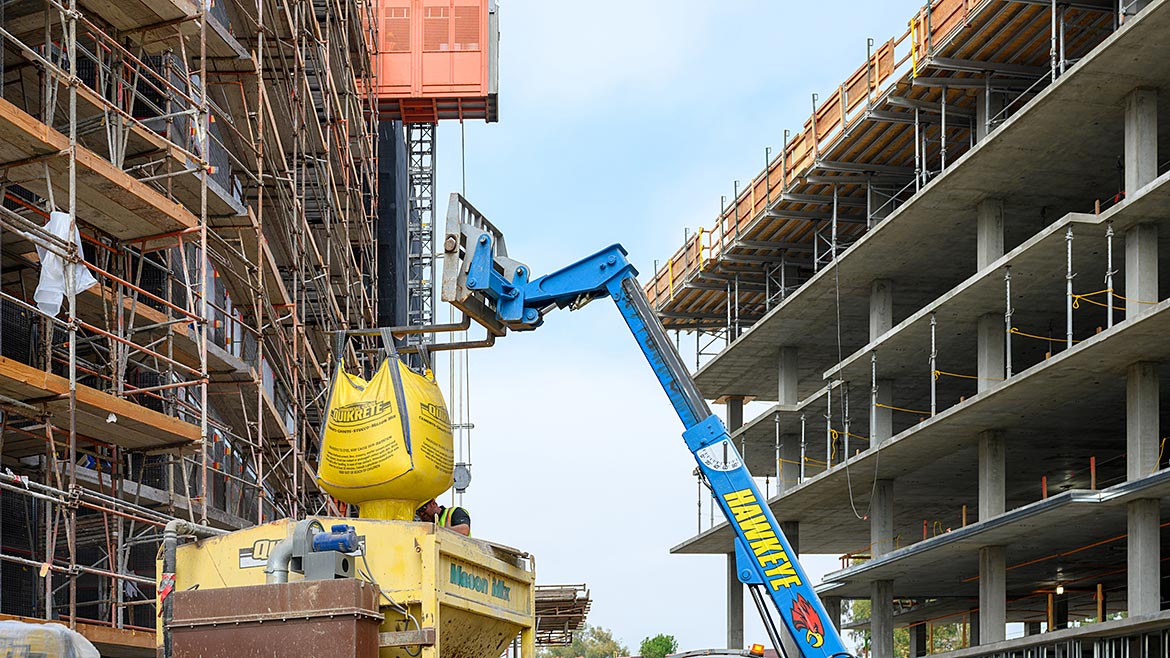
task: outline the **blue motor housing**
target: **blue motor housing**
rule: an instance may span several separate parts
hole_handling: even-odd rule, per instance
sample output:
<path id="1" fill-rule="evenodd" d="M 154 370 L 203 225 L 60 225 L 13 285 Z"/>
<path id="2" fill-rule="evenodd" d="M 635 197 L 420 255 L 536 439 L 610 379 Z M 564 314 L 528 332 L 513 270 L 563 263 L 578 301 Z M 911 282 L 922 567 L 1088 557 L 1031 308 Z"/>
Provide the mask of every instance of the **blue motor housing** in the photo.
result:
<path id="1" fill-rule="evenodd" d="M 345 524 L 334 524 L 329 532 L 321 532 L 313 535 L 312 548 L 313 552 L 335 551 L 346 553 L 351 553 L 359 550 L 359 542 L 355 527 Z"/>

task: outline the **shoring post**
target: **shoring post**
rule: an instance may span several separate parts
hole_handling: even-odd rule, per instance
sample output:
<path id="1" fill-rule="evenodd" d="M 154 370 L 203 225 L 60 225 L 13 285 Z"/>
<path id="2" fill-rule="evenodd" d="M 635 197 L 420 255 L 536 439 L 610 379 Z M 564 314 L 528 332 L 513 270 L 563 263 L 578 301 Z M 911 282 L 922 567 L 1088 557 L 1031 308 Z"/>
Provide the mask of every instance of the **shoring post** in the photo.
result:
<path id="1" fill-rule="evenodd" d="M 1057 0 L 1051 0 L 1050 7 L 1050 77 L 1053 82 L 1056 80 L 1058 67 L 1057 54 L 1058 50 L 1057 43 L 1057 17 L 1058 13 Z"/>
<path id="2" fill-rule="evenodd" d="M 878 391 L 876 373 L 876 350 L 871 352 L 871 389 L 870 428 L 871 446 L 874 441 L 873 437 L 877 436 L 876 427 L 877 401 Z"/>
<path id="3" fill-rule="evenodd" d="M 1073 305 L 1074 301 L 1073 292 L 1073 280 L 1075 276 L 1072 269 L 1073 247 L 1073 242 L 1074 238 L 1073 229 L 1071 224 L 1067 227 L 1065 236 L 1066 244 L 1066 340 L 1067 348 L 1071 349 L 1073 345 Z"/>
<path id="4" fill-rule="evenodd" d="M 914 130 L 915 152 L 915 189 L 917 193 L 921 189 L 922 175 L 922 163 L 923 157 L 921 145 L 921 131 L 920 112 L 918 107 L 915 107 L 914 114 Z"/>
<path id="5" fill-rule="evenodd" d="M 827 405 L 824 417 L 826 421 L 826 471 L 832 466 L 832 402 L 833 382 L 831 381 L 826 395 Z"/>
<path id="6" fill-rule="evenodd" d="M 1005 377 L 1009 378 L 1013 375 L 1012 366 L 1012 351 L 1011 347 L 1012 323 L 1012 318 L 1013 312 L 1011 300 L 1011 275 L 1010 266 L 1005 266 L 1005 298 L 1006 302 L 1005 309 Z"/>
<path id="7" fill-rule="evenodd" d="M 1090 490 L 1097 490 L 1097 465 L 1095 456 L 1090 456 Z"/>
<path id="8" fill-rule="evenodd" d="M 930 318 L 931 348 L 929 360 L 930 364 L 930 410 L 931 416 L 935 416 L 937 409 L 937 334 L 937 323 L 936 314 L 932 312 Z"/>
<path id="9" fill-rule="evenodd" d="M 775 456 L 776 476 L 778 484 L 778 490 L 782 485 L 781 475 L 782 471 L 781 454 L 780 427 L 780 416 L 777 412 L 774 417 L 775 437 Z"/>
<path id="10" fill-rule="evenodd" d="M 941 88 L 941 118 L 940 141 L 940 171 L 945 171 L 947 163 L 947 99 L 948 91 L 945 85 Z"/>
<path id="11" fill-rule="evenodd" d="M 838 209 L 839 205 L 838 200 L 838 185 L 834 183 L 833 188 L 832 222 L 831 231 L 831 243 L 832 255 L 829 262 L 835 262 L 838 251 Z"/>
<path id="12" fill-rule="evenodd" d="M 1114 324 L 1114 292 L 1113 279 L 1115 272 L 1113 266 L 1113 244 L 1114 232 L 1111 219 L 1107 223 L 1106 233 L 1107 251 L 1107 266 L 1105 278 L 1105 286 L 1107 293 L 1106 301 L 1107 311 L 1107 328 L 1112 328 Z"/>
<path id="13" fill-rule="evenodd" d="M 800 441 L 800 459 L 798 483 L 803 483 L 805 477 L 806 455 L 806 450 L 807 446 L 806 441 L 806 417 L 803 412 L 800 417 L 801 430 Z"/>

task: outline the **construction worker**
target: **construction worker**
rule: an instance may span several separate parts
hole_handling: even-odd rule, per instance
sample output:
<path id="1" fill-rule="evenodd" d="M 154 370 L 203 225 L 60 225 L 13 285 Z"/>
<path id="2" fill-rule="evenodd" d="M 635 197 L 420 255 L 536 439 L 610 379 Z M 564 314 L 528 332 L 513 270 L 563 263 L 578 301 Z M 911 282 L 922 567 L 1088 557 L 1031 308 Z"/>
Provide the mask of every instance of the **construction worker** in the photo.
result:
<path id="1" fill-rule="evenodd" d="M 416 516 L 420 521 L 433 522 L 438 526 L 447 528 L 466 536 L 470 536 L 471 519 L 469 513 L 462 507 L 447 508 L 438 504 L 435 499 L 432 499 L 416 510 Z"/>

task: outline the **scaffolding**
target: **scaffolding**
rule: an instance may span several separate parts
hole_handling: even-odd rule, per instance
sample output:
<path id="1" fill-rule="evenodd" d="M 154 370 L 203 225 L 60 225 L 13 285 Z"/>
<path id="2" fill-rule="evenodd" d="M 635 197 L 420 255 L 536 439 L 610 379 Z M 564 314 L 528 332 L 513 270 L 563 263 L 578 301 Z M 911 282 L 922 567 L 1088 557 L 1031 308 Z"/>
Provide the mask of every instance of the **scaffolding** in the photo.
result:
<path id="1" fill-rule="evenodd" d="M 177 516 L 226 530 L 281 517 L 340 511 L 313 483 L 333 331 L 375 325 L 376 103 L 372 84 L 376 26 L 367 0 L 229 0 L 225 2 L 47 0 L 0 4 L 0 402 L 0 615 L 59 620 L 79 629 L 101 647 L 153 647 L 155 558 L 164 523 Z M 55 267 L 65 277 L 60 314 L 36 292 Z"/>

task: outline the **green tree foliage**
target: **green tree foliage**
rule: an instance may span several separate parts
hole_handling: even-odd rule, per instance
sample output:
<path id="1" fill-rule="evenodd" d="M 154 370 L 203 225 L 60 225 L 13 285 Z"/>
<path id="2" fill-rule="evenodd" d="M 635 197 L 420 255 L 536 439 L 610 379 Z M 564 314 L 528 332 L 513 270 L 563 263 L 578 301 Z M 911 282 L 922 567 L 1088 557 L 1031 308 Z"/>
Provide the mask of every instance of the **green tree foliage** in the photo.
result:
<path id="1" fill-rule="evenodd" d="M 927 639 L 928 645 L 934 647 L 929 653 L 938 653 L 955 650 L 966 647 L 967 636 L 963 622 L 947 624 L 933 624 L 929 626 L 930 634 Z M 869 600 L 852 600 L 843 610 L 846 622 L 870 619 L 871 605 Z M 898 658 L 910 658 L 910 630 L 904 627 L 894 629 L 894 656 Z M 872 634 L 869 628 L 855 631 L 849 631 L 850 639 L 859 648 L 860 656 L 871 656 Z"/>
<path id="2" fill-rule="evenodd" d="M 678 648 L 677 640 L 671 635 L 660 634 L 653 637 L 648 637 L 643 640 L 640 647 L 640 654 L 642 658 L 664 658 L 668 655 L 676 652 Z"/>
<path id="3" fill-rule="evenodd" d="M 582 629 L 574 633 L 574 639 L 571 645 L 541 648 L 538 653 L 538 658 L 612 658 L 629 655 L 629 649 L 614 638 L 612 631 L 601 627 L 585 624 Z"/>

